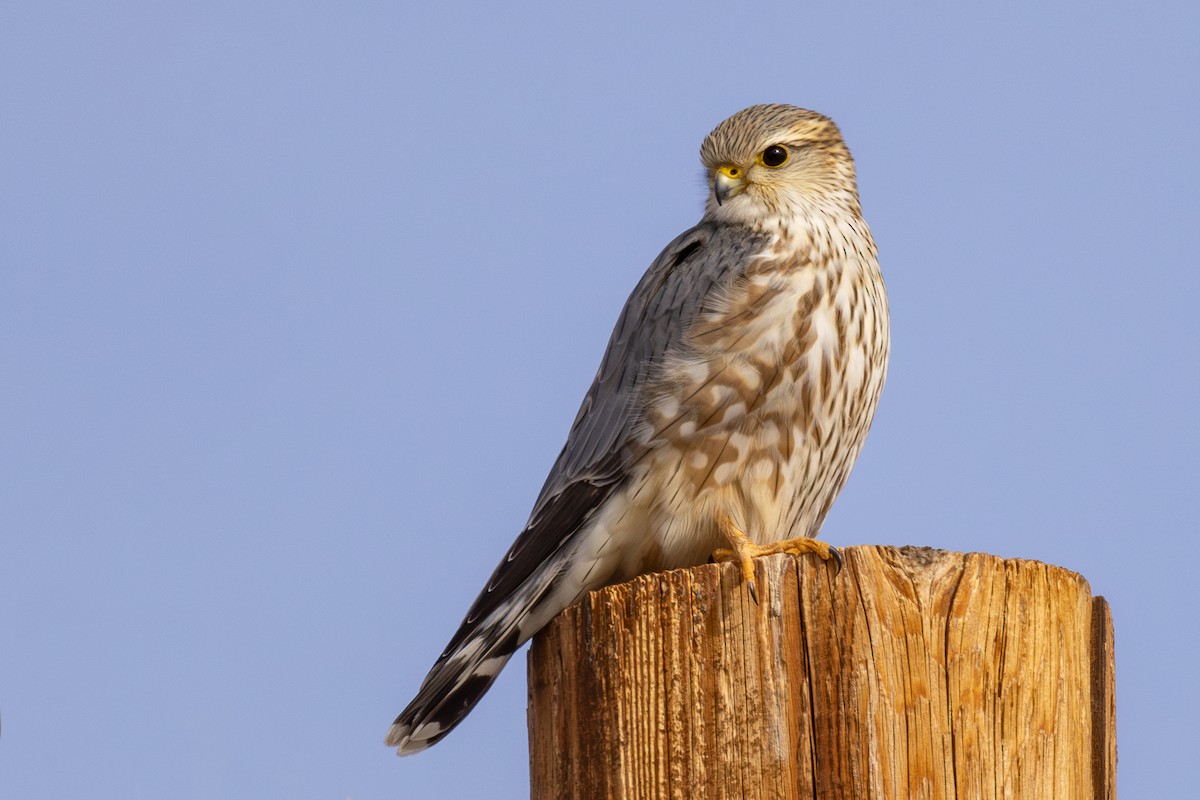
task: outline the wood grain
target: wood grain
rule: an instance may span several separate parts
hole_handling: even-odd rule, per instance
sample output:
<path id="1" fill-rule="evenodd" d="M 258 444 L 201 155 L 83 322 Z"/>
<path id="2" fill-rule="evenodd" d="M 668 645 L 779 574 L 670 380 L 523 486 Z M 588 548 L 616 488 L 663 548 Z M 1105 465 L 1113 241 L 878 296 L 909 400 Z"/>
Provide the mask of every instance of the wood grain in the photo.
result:
<path id="1" fill-rule="evenodd" d="M 532 797 L 538 800 L 676 798 L 912 798 L 1114 800 L 1116 755 L 1112 624 L 1107 604 L 1074 572 L 1041 563 L 918 548 L 864 547 L 847 548 L 842 572 L 812 557 L 774 556 L 756 561 L 760 603 L 752 601 L 733 565 L 711 565 L 645 576 L 598 591 L 563 613 L 535 639 L 529 658 Z"/>

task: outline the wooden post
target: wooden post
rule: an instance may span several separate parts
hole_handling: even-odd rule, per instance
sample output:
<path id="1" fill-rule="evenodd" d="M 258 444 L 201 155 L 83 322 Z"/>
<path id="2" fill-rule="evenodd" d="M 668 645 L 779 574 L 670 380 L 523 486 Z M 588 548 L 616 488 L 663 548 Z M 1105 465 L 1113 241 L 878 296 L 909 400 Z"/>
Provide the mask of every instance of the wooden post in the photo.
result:
<path id="1" fill-rule="evenodd" d="M 756 560 L 759 603 L 753 602 L 734 565 L 711 565 L 646 576 L 598 591 L 557 617 L 534 641 L 529 657 L 531 778 L 534 800 L 788 798 L 1015 800 L 1115 800 L 1114 664 L 1111 619 L 1107 603 L 1075 572 L 1036 562 L 916 548 L 847 547 L 843 571 L 811 557 L 775 556 Z"/>

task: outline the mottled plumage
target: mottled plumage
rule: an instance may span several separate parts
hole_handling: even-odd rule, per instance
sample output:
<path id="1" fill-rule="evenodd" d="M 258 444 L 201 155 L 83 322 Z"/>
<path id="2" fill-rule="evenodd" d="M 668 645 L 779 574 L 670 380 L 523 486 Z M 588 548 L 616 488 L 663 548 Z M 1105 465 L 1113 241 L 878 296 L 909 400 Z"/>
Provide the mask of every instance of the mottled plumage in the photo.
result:
<path id="1" fill-rule="evenodd" d="M 710 189 L 702 221 L 669 244 L 637 285 L 620 315 L 600 368 L 532 511 L 532 515 L 412 701 L 396 720 L 386 740 L 405 755 L 440 741 L 480 699 L 514 651 L 562 610 L 589 591 L 646 572 L 700 564 L 714 555 L 740 561 L 747 572 L 756 546 L 829 555 L 828 546 L 802 537 L 815 537 L 863 444 L 885 379 L 888 351 L 887 305 L 872 238 L 861 216 L 853 163 L 834 122 L 813 112 L 781 104 L 750 107 L 718 125 L 700 148 Z"/>

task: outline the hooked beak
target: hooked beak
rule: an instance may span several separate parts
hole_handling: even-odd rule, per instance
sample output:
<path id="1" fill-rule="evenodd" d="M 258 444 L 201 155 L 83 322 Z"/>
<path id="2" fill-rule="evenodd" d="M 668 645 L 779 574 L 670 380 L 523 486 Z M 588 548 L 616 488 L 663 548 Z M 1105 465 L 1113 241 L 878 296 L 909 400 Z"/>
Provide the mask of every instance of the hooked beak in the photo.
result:
<path id="1" fill-rule="evenodd" d="M 722 205 L 729 199 L 741 193 L 745 188 L 745 171 L 736 165 L 723 165 L 717 169 L 714 178 L 714 193 L 718 205 Z"/>

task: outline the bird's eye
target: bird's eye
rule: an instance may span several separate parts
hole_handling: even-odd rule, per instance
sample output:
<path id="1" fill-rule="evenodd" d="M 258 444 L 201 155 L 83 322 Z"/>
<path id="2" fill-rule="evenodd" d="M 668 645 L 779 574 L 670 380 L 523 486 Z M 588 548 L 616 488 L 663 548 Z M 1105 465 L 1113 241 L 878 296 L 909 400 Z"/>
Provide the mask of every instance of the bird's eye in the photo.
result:
<path id="1" fill-rule="evenodd" d="M 781 145 L 771 145 L 764 150 L 760 156 L 759 159 L 766 167 L 776 168 L 781 166 L 788 160 L 789 154 L 787 149 Z"/>

